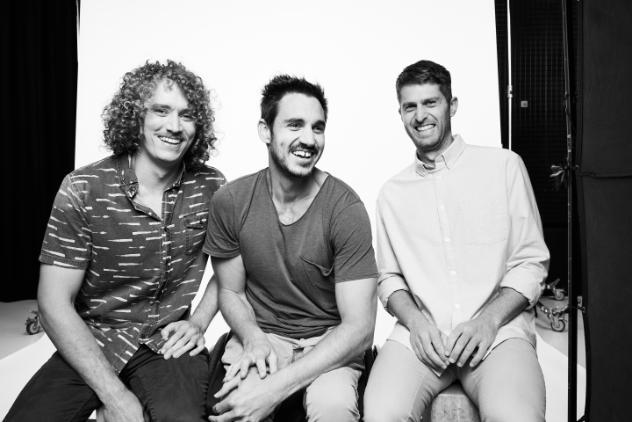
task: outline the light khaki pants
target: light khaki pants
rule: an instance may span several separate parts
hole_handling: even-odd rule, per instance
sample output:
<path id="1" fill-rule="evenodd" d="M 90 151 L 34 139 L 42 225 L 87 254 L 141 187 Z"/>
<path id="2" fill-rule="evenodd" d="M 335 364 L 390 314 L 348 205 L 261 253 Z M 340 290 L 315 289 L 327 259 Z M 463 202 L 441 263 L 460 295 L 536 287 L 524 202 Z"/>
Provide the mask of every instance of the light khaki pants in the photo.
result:
<path id="1" fill-rule="evenodd" d="M 478 407 L 482 422 L 544 422 L 545 408 L 545 387 L 542 373 L 534 347 L 525 340 L 515 338 L 506 340 L 494 348 L 482 363 L 473 369 L 468 367 L 460 368 L 452 365 L 439 377 L 419 360 L 412 350 L 395 341 L 387 341 L 380 351 L 372 369 L 364 396 L 364 421 L 371 422 L 420 421 L 425 409 L 432 401 L 434 397 L 456 380 L 460 381 L 465 392 Z"/>
<path id="2" fill-rule="evenodd" d="M 313 381 L 306 389 L 303 402 L 308 421 L 312 422 L 321 421 L 334 422 L 359 421 L 360 417 L 357 403 L 358 399 L 357 390 L 358 381 L 363 369 L 363 352 L 348 366 L 344 366 L 322 374 Z M 268 333 L 267 336 L 273 348 L 278 360 L 278 370 L 285 367 L 309 353 L 325 335 L 304 339 L 295 339 L 274 334 Z M 234 335 L 228 342 L 222 358 L 222 362 L 227 370 L 232 363 L 237 361 L 242 353 L 242 346 L 238 338 Z M 253 367 L 239 386 L 260 382 L 259 374 Z"/>

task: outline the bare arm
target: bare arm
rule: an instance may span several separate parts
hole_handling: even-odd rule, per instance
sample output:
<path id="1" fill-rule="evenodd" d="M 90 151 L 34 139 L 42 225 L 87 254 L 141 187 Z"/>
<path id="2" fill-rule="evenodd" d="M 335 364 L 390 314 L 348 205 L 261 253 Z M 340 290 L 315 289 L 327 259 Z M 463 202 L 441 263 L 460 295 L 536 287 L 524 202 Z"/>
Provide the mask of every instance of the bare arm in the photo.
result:
<path id="1" fill-rule="evenodd" d="M 95 392 L 104 405 L 104 415 L 107 421 L 143 421 L 142 406 L 134 394 L 125 387 L 102 352 L 89 329 L 74 309 L 74 299 L 82 284 L 85 271 L 43 264 L 40 268 L 40 277 L 38 291 L 38 302 L 42 324 L 50 338 L 62 356 L 80 375 Z"/>
<path id="2" fill-rule="evenodd" d="M 335 288 L 337 305 L 341 318 L 341 323 L 334 328 L 306 355 L 285 368 L 278 371 L 273 377 L 278 378 L 285 391 L 286 397 L 298 390 L 310 384 L 315 378 L 324 373 L 345 365 L 358 355 L 358 351 L 363 351 L 372 346 L 376 315 L 376 286 L 375 279 L 361 279 L 352 281 L 337 283 Z"/>
<path id="3" fill-rule="evenodd" d="M 262 379 L 267 375 L 266 364 L 271 373 L 276 371 L 277 359 L 263 331 L 259 328 L 252 308 L 245 295 L 246 275 L 241 255 L 228 259 L 212 258 L 213 268 L 218 277 L 219 283 L 219 295 L 222 314 L 231 329 L 242 342 L 244 352 L 241 360 L 229 368 L 226 375 L 227 381 L 240 372 L 241 378 L 245 378 L 251 365 L 255 365 Z"/>
<path id="4" fill-rule="evenodd" d="M 188 320 L 179 321 L 173 322 L 164 327 L 161 332 L 163 339 L 168 339 L 159 352 L 164 354 L 165 359 L 172 357 L 177 358 L 189 351 L 189 355 L 193 356 L 201 352 L 205 347 L 205 340 L 204 335 L 219 308 L 218 299 L 218 284 L 216 276 L 214 274 L 209 281 L 202 297 L 197 307 Z"/>
<path id="5" fill-rule="evenodd" d="M 529 302 L 522 294 L 509 287 L 503 287 L 495 298 L 488 303 L 478 316 L 469 321 L 464 322 L 456 326 L 449 336 L 446 345 L 446 354 L 449 358 L 450 363 L 455 363 L 461 368 L 471 356 L 470 367 L 476 366 L 483 358 L 496 337 L 499 328 L 506 324 L 527 308 Z"/>
<path id="6" fill-rule="evenodd" d="M 444 346 L 445 340 L 445 336 L 436 326 L 429 316 L 428 317 L 412 298 L 408 290 L 402 290 L 394 291 L 388 298 L 387 306 L 389 311 L 410 331 L 410 341 L 412 348 L 419 360 L 436 371 L 441 372 L 447 368 L 448 360 L 445 356 L 445 351 Z"/>

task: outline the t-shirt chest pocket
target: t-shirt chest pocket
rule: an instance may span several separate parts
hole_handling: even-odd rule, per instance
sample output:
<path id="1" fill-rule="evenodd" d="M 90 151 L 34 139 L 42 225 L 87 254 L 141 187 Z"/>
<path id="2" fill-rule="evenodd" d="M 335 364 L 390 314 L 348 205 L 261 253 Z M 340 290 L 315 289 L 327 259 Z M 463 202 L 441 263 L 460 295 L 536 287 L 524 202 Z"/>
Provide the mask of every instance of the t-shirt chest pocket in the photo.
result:
<path id="1" fill-rule="evenodd" d="M 331 291 L 335 288 L 333 264 L 330 265 L 318 263 L 316 259 L 311 258 L 307 256 L 301 255 L 300 258 L 302 262 L 301 262 L 305 276 L 311 285 L 324 290 Z"/>
<path id="2" fill-rule="evenodd" d="M 204 242 L 208 223 L 208 209 L 202 210 L 183 216 L 185 240 L 185 253 L 188 255 L 192 255 L 199 252 Z"/>

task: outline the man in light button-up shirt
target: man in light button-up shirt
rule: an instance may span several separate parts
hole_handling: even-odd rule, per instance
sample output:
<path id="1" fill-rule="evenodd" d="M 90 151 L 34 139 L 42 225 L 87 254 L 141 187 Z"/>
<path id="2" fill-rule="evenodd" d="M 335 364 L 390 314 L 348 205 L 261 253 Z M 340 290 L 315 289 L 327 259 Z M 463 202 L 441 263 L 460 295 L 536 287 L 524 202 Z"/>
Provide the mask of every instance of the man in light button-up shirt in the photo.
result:
<path id="1" fill-rule="evenodd" d="M 516 421 L 544 421 L 545 398 L 543 377 L 535 351 L 534 315 L 533 308 L 541 293 L 547 273 L 549 253 L 543 239 L 540 219 L 527 172 L 520 157 L 508 150 L 467 145 L 460 136 L 451 134 L 451 118 L 456 112 L 459 101 L 451 93 L 450 73 L 437 63 L 421 61 L 407 67 L 397 79 L 397 91 L 402 122 L 416 149 L 416 161 L 387 182 L 381 190 L 377 203 L 377 223 L 378 293 L 387 310 L 398 319 L 393 332 L 380 352 L 372 371 L 365 395 L 365 421 L 419 420 L 425 409 L 439 392 L 457 379 L 478 407 L 483 420 Z"/>

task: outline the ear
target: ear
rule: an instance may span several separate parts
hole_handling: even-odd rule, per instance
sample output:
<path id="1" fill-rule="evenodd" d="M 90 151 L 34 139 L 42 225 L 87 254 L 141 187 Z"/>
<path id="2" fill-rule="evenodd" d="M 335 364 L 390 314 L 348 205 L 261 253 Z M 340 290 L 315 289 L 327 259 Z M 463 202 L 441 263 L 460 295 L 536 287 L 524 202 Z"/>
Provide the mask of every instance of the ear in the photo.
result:
<path id="1" fill-rule="evenodd" d="M 458 98 L 453 96 L 450 102 L 450 116 L 453 117 L 454 117 L 458 108 Z"/>
<path id="2" fill-rule="evenodd" d="M 258 133 L 261 140 L 263 142 L 266 144 L 270 144 L 272 135 L 270 129 L 265 121 L 266 120 L 261 119 L 258 124 Z"/>

